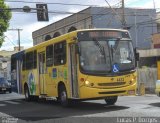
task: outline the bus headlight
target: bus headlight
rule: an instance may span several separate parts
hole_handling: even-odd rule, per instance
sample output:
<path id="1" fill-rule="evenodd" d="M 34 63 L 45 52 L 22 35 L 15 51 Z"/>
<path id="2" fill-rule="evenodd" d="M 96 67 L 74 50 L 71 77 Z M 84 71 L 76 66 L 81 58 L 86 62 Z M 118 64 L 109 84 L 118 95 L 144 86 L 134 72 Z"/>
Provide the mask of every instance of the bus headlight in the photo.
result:
<path id="1" fill-rule="evenodd" d="M 130 86 L 131 85 L 133 84 L 135 79 L 133 77 L 129 82 Z"/>
<path id="2" fill-rule="evenodd" d="M 93 87 L 94 85 L 94 83 L 87 81 L 85 81 L 85 85 L 88 86 Z"/>
<path id="3" fill-rule="evenodd" d="M 90 85 L 90 82 L 89 81 L 85 81 L 85 85 L 88 86 Z"/>

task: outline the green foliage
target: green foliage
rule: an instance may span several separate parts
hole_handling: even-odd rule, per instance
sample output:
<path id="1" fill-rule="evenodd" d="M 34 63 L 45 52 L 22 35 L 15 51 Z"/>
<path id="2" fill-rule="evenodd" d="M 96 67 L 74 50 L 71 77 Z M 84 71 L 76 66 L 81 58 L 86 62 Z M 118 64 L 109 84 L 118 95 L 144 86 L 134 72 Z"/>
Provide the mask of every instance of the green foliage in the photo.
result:
<path id="1" fill-rule="evenodd" d="M 2 44 L 4 41 L 4 37 L 0 37 L 0 46 L 2 46 Z"/>
<path id="2" fill-rule="evenodd" d="M 0 0 L 0 37 L 4 37 L 4 32 L 6 32 L 8 27 L 9 27 L 9 22 L 11 18 L 11 11 L 10 11 L 8 6 L 4 3 L 4 0 Z M 4 38 L 0 38 L 0 48 L 4 40 Z"/>

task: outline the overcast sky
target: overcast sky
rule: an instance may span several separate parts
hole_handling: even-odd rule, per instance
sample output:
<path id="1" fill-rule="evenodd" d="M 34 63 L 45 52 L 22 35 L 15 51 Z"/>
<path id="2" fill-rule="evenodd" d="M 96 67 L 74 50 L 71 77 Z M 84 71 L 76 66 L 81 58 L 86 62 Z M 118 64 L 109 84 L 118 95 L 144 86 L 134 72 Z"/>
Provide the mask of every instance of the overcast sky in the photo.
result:
<path id="1" fill-rule="evenodd" d="M 49 22 L 38 22 L 37 19 L 37 15 L 34 13 L 12 12 L 12 18 L 10 21 L 10 27 L 8 28 L 13 29 L 18 28 L 23 29 L 20 34 L 21 34 L 21 46 L 23 46 L 26 48 L 30 47 L 33 45 L 32 36 L 32 32 L 45 26 L 49 24 L 59 20 L 67 16 L 69 16 L 69 14 L 49 14 Z M 60 0 L 15 0 L 5 0 L 6 4 L 7 4 L 11 7 L 9 8 L 23 8 L 23 6 L 28 6 L 32 8 L 36 8 L 36 4 L 34 3 L 13 2 L 6 2 L 9 1 L 17 1 L 38 2 L 53 3 L 57 3 L 76 4 L 90 5 L 103 6 L 108 6 L 108 5 L 105 0 Z M 153 4 L 155 1 L 155 7 L 159 9 L 156 10 L 160 10 L 160 1 L 158 0 L 125 0 L 125 7 L 147 8 L 154 8 L 154 4 Z M 17 44 L 18 37 L 17 34 L 18 34 L 17 31 L 9 31 L 5 33 L 5 35 L 6 37 L 2 47 L 1 46 L 0 50 L 13 50 L 13 47 L 18 45 Z M 48 4 L 48 11 L 60 11 L 73 12 L 77 12 L 83 9 L 87 8 L 87 6 L 82 6 L 66 5 L 52 4 Z M 111 6 L 117 5 L 121 5 L 119 4 L 118 3 L 122 0 L 108 0 Z"/>

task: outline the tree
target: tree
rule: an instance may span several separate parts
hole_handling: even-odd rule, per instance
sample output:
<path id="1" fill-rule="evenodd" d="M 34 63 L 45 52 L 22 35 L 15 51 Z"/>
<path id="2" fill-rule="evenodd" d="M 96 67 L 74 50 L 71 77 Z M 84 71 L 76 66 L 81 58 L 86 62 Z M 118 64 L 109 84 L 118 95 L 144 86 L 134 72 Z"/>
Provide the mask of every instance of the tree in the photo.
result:
<path id="1" fill-rule="evenodd" d="M 8 27 L 9 27 L 9 22 L 11 18 L 11 14 L 12 16 L 10 9 L 9 11 L 9 7 L 4 3 L 4 0 L 0 0 L 0 46 L 1 48 L 3 41 L 4 43 L 4 32 L 6 32 Z"/>

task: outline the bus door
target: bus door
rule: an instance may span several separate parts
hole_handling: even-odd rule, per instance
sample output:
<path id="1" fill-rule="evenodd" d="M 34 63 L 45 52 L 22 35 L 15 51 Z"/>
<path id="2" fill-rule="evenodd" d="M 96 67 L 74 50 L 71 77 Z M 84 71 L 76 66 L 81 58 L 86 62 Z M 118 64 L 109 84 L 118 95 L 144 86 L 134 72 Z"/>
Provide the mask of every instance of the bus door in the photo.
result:
<path id="1" fill-rule="evenodd" d="M 46 67 L 45 62 L 45 52 L 42 52 L 38 53 L 38 59 L 39 73 L 39 88 L 40 94 L 46 94 L 46 86 L 45 79 L 46 69 L 45 65 Z"/>
<path id="2" fill-rule="evenodd" d="M 22 52 L 17 53 L 16 55 L 12 55 L 11 58 L 11 82 L 13 86 L 12 87 L 12 91 L 20 93 L 22 93 L 22 57 L 24 56 L 24 52 L 20 51 Z"/>
<path id="3" fill-rule="evenodd" d="M 74 98 L 78 98 L 79 96 L 78 82 L 77 73 L 77 64 L 76 49 L 76 45 L 75 44 L 71 44 L 70 47 L 70 60 L 71 64 L 70 62 L 71 69 L 70 67 L 71 71 L 71 76 L 70 77 L 71 83 L 71 87 L 72 97 Z"/>

